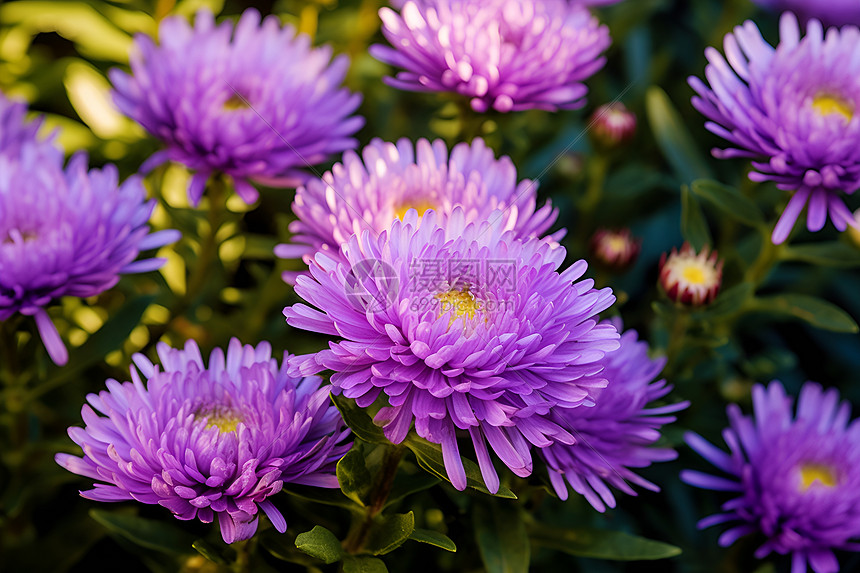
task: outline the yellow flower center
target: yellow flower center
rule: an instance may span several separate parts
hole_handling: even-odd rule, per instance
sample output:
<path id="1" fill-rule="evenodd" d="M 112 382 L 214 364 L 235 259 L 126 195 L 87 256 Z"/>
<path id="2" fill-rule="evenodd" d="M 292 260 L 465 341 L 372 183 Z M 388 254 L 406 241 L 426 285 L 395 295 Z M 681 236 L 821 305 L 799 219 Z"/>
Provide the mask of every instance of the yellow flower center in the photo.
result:
<path id="1" fill-rule="evenodd" d="M 697 285 L 701 285 L 705 284 L 707 279 L 702 269 L 698 266 L 688 265 L 681 272 L 682 277 L 689 283 Z"/>
<path id="2" fill-rule="evenodd" d="M 426 200 L 422 199 L 417 201 L 409 201 L 402 203 L 398 206 L 395 206 L 394 213 L 396 218 L 400 219 L 402 221 L 409 209 L 415 209 L 421 217 L 427 210 L 436 208 L 433 204 Z"/>
<path id="3" fill-rule="evenodd" d="M 464 317 L 469 320 L 473 319 L 476 313 L 481 310 L 478 301 L 467 288 L 466 290 L 453 290 L 435 295 L 435 297 L 440 303 L 440 308 L 439 317 L 453 310 L 451 317 L 449 326 L 458 318 Z"/>
<path id="4" fill-rule="evenodd" d="M 838 114 L 844 117 L 847 122 L 852 121 L 854 109 L 852 104 L 842 98 L 824 93 L 822 93 L 814 97 L 812 105 L 815 111 L 824 117 L 833 114 Z"/>
<path id="5" fill-rule="evenodd" d="M 837 479 L 832 468 L 825 465 L 817 464 L 804 464 L 800 467 L 801 483 L 801 487 L 802 491 L 806 491 L 816 483 L 826 487 L 832 487 L 837 485 Z"/>
<path id="6" fill-rule="evenodd" d="M 11 229 L 1 242 L 4 244 L 12 244 L 16 242 L 26 242 L 34 240 L 39 236 L 33 232 L 23 231 L 23 232 L 16 229 Z"/>
<path id="7" fill-rule="evenodd" d="M 628 246 L 628 242 L 623 236 L 617 235 L 611 235 L 606 238 L 606 251 L 610 253 L 616 253 L 620 254 L 625 252 Z"/>
<path id="8" fill-rule="evenodd" d="M 223 105 L 223 108 L 228 111 L 231 111 L 250 108 L 250 106 L 247 101 L 247 100 L 237 93 L 234 92 Z"/>
<path id="9" fill-rule="evenodd" d="M 220 405 L 216 405 L 198 411 L 196 415 L 197 420 L 205 418 L 207 422 L 206 428 L 217 427 L 221 433 L 235 432 L 239 423 L 243 421 L 242 417 L 236 412 L 228 407 Z"/>

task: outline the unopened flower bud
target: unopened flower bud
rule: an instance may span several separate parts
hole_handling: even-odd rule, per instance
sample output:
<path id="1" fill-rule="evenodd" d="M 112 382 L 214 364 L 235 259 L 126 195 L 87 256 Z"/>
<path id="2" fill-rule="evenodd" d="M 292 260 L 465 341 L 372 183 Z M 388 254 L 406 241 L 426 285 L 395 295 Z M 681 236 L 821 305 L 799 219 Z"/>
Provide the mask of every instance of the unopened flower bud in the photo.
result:
<path id="1" fill-rule="evenodd" d="M 632 236 L 629 229 L 612 230 L 600 229 L 595 232 L 590 241 L 589 246 L 595 262 L 615 270 L 624 270 L 633 264 L 638 256 L 641 249 L 641 240 Z"/>
<path id="2" fill-rule="evenodd" d="M 706 245 L 698 255 L 689 243 L 684 243 L 679 253 L 674 247 L 669 255 L 665 253 L 661 256 L 659 281 L 661 286 L 672 301 L 694 306 L 702 306 L 710 303 L 715 299 L 721 286 L 723 261 L 719 259 L 716 251 L 709 253 L 709 249 Z"/>
<path id="3" fill-rule="evenodd" d="M 619 147 L 632 139 L 636 131 L 636 116 L 631 112 L 620 101 L 600 106 L 592 115 L 589 123 L 591 140 L 596 146 L 609 149 Z"/>

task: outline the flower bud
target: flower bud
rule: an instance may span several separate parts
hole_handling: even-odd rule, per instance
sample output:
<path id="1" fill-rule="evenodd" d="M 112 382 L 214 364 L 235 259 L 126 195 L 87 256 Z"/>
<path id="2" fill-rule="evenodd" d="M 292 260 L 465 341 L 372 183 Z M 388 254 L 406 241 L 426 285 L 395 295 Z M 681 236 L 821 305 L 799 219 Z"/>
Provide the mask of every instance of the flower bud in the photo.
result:
<path id="1" fill-rule="evenodd" d="M 631 235 L 630 230 L 625 228 L 618 230 L 598 229 L 590 240 L 589 247 L 595 262 L 614 270 L 624 270 L 633 264 L 638 256 L 641 249 L 641 241 Z"/>
<path id="2" fill-rule="evenodd" d="M 607 149 L 617 148 L 631 140 L 636 133 L 636 116 L 631 112 L 620 102 L 605 104 L 596 109 L 589 122 L 591 139 L 595 146 Z"/>
<path id="3" fill-rule="evenodd" d="M 666 253 L 661 256 L 659 282 L 666 295 L 673 301 L 693 306 L 702 306 L 710 303 L 715 299 L 721 286 L 723 261 L 719 259 L 716 251 L 709 253 L 709 247 L 705 246 L 698 255 L 690 244 L 685 242 L 679 253 L 674 247 L 668 257 Z"/>

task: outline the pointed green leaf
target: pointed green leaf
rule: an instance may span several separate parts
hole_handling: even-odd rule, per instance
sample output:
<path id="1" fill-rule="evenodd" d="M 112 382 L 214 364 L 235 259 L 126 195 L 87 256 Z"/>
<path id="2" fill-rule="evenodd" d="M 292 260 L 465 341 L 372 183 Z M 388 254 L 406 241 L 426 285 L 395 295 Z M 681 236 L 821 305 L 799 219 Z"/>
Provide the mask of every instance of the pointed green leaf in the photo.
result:
<path id="1" fill-rule="evenodd" d="M 441 533 L 431 530 L 417 528 L 410 534 L 409 539 L 414 541 L 432 545 L 451 552 L 456 552 L 457 548 L 453 540 Z"/>
<path id="2" fill-rule="evenodd" d="M 795 260 L 825 266 L 848 267 L 860 266 L 860 250 L 840 242 L 839 241 L 787 246 L 783 252 L 783 257 L 787 260 Z"/>
<path id="3" fill-rule="evenodd" d="M 390 444 L 390 442 L 386 439 L 382 429 L 374 423 L 367 411 L 357 406 L 354 400 L 334 394 L 330 397 L 342 415 L 346 423 L 357 437 L 371 443 Z"/>
<path id="4" fill-rule="evenodd" d="M 736 189 L 722 184 L 716 181 L 705 179 L 700 179 L 693 182 L 691 187 L 695 194 L 707 200 L 727 215 L 741 222 L 754 227 L 764 225 L 764 217 L 756 204 Z"/>
<path id="5" fill-rule="evenodd" d="M 712 304 L 703 311 L 704 315 L 711 319 L 732 314 L 742 309 L 745 304 L 750 300 L 754 291 L 754 285 L 749 282 L 744 282 L 727 289 L 720 293 Z"/>
<path id="6" fill-rule="evenodd" d="M 832 303 L 810 296 L 798 294 L 785 294 L 759 298 L 755 301 L 754 310 L 791 316 L 802 320 L 816 327 L 836 332 L 849 333 L 857 333 L 860 329 L 854 319 L 844 311 Z"/>
<path id="7" fill-rule="evenodd" d="M 199 539 L 193 542 L 192 547 L 205 558 L 217 564 L 224 565 L 228 565 L 228 562 L 222 556 L 216 547 L 212 544 L 202 539 Z"/>
<path id="8" fill-rule="evenodd" d="M 433 474 L 416 468 L 413 474 L 406 473 L 402 465 L 396 476 L 390 493 L 385 504 L 385 508 L 408 496 L 413 494 L 430 488 L 440 483 L 440 479 Z"/>
<path id="9" fill-rule="evenodd" d="M 383 555 L 389 553 L 399 547 L 408 539 L 414 530 L 414 515 L 411 511 L 404 514 L 393 514 L 386 517 L 372 527 L 367 540 L 363 548 L 374 555 Z"/>
<path id="10" fill-rule="evenodd" d="M 420 466 L 434 475 L 450 483 L 447 475 L 440 445 L 432 443 L 412 433 L 406 439 L 404 443 L 415 455 Z M 481 492 L 490 494 L 485 485 L 478 465 L 470 460 L 462 459 L 466 475 L 468 486 Z M 502 485 L 496 494 L 492 494 L 503 498 L 516 499 L 515 494 L 509 489 Z"/>
<path id="11" fill-rule="evenodd" d="M 351 450 L 337 463 L 336 474 L 343 494 L 363 507 L 369 503 L 369 497 L 373 484 L 373 478 L 366 464 L 367 454 L 368 453 L 361 440 L 356 440 Z"/>
<path id="12" fill-rule="evenodd" d="M 690 243 L 697 251 L 701 250 L 703 246 L 713 244 L 708 226 L 700 205 L 695 197 L 690 191 L 688 186 L 682 184 L 681 191 L 681 203 L 682 207 L 681 220 L 681 231 L 684 239 Z"/>
<path id="13" fill-rule="evenodd" d="M 653 560 L 668 558 L 679 555 L 682 551 L 677 547 L 664 543 L 621 532 L 581 528 L 582 529 L 568 529 L 545 526 L 536 526 L 531 532 L 531 539 L 536 544 L 576 556 L 620 561 Z"/>
<path id="14" fill-rule="evenodd" d="M 340 542 L 332 532 L 321 526 L 317 525 L 311 531 L 302 533 L 297 536 L 295 542 L 296 547 L 303 552 L 322 561 L 327 564 L 335 563 L 343 558 L 343 550 Z"/>
<path id="15" fill-rule="evenodd" d="M 473 512 L 476 539 L 483 562 L 488 573 L 527 573 L 530 560 L 530 543 L 522 516 L 518 507 L 507 503 L 493 503 L 489 504 L 477 504 Z"/>
<path id="16" fill-rule="evenodd" d="M 354 503 L 342 493 L 341 489 L 332 489 L 291 484 L 283 490 L 287 494 L 303 500 L 321 504 L 341 507 L 349 509 L 357 509 Z"/>
<path id="17" fill-rule="evenodd" d="M 651 86 L 646 93 L 646 110 L 649 122 L 659 147 L 667 160 L 682 182 L 688 183 L 701 178 L 711 178 L 711 172 L 704 158 L 697 152 L 699 148 L 686 128 L 680 115 L 664 90 L 656 86 Z"/>
<path id="18" fill-rule="evenodd" d="M 194 536 L 168 522 L 157 521 L 129 514 L 95 509 L 91 509 L 88 515 L 109 530 L 140 546 L 161 552 L 180 555 L 193 553 Z"/>
<path id="19" fill-rule="evenodd" d="M 382 560 L 371 557 L 364 556 L 360 557 L 350 557 L 345 559 L 343 563 L 343 573 L 388 573 L 387 568 Z"/>

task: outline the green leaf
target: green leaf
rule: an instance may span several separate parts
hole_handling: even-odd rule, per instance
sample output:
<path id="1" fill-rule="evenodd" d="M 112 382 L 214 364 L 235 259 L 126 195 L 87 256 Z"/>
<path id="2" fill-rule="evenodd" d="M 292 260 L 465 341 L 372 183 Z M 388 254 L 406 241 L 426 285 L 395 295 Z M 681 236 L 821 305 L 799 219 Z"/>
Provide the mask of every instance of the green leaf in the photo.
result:
<path id="1" fill-rule="evenodd" d="M 356 509 L 355 505 L 350 499 L 343 495 L 342 491 L 338 489 L 332 489 L 291 484 L 283 490 L 287 494 L 300 499 L 314 503 L 318 503 L 350 509 Z"/>
<path id="2" fill-rule="evenodd" d="M 756 204 L 736 189 L 722 184 L 716 181 L 705 179 L 700 179 L 693 182 L 691 187 L 694 193 L 710 202 L 726 214 L 741 222 L 753 227 L 764 225 L 764 217 Z"/>
<path id="3" fill-rule="evenodd" d="M 366 410 L 361 408 L 356 405 L 354 400 L 336 395 L 331 395 L 332 400 L 342 415 L 346 423 L 356 436 L 367 442 L 382 444 L 390 444 L 380 427 L 374 424 L 372 419 L 369 415 Z"/>
<path id="4" fill-rule="evenodd" d="M 343 565 L 343 573 L 388 573 L 387 568 L 382 560 L 376 558 L 363 556 L 364 557 L 351 557 L 344 560 Z"/>
<path id="5" fill-rule="evenodd" d="M 507 503 L 493 503 L 491 504 L 477 504 L 474 509 L 474 520 L 476 540 L 487 573 L 526 573 L 529 567 L 530 557 L 530 543 L 523 518 L 518 507 Z"/>
<path id="6" fill-rule="evenodd" d="M 698 147 L 687 130 L 681 117 L 664 90 L 656 86 L 651 86 L 646 93 L 646 112 L 657 143 L 665 157 L 681 180 L 686 183 L 690 183 L 696 179 L 712 177 L 711 172 L 706 162 L 697 152 Z"/>
<path id="7" fill-rule="evenodd" d="M 786 246 L 783 256 L 786 260 L 795 260 L 825 266 L 848 267 L 860 266 L 860 250 L 838 241 Z"/>
<path id="8" fill-rule="evenodd" d="M 217 564 L 224 565 L 228 565 L 228 562 L 221 555 L 217 547 L 203 539 L 199 539 L 193 542 L 192 547 L 205 558 Z"/>
<path id="9" fill-rule="evenodd" d="M 407 473 L 402 464 L 395 478 L 390 493 L 385 504 L 385 508 L 408 496 L 430 488 L 440 483 L 439 478 L 432 474 L 415 467 L 413 474 Z"/>
<path id="10" fill-rule="evenodd" d="M 432 545 L 451 552 L 456 552 L 457 548 L 453 540 L 443 534 L 436 531 L 418 528 L 417 528 L 410 534 L 409 539 L 418 542 Z"/>
<path id="11" fill-rule="evenodd" d="M 434 475 L 450 483 L 446 472 L 440 445 L 432 443 L 412 433 L 406 439 L 404 443 L 415 455 L 420 466 Z M 496 494 L 491 494 L 485 485 L 479 468 L 477 464 L 467 459 L 462 459 L 466 475 L 468 486 L 481 492 L 509 499 L 516 499 L 516 495 L 502 484 Z"/>
<path id="12" fill-rule="evenodd" d="M 743 282 L 728 289 L 720 293 L 713 303 L 701 313 L 711 319 L 729 315 L 741 310 L 746 303 L 751 297 L 754 291 L 754 285 L 749 282 Z"/>
<path id="13" fill-rule="evenodd" d="M 332 532 L 321 526 L 317 525 L 311 531 L 302 533 L 297 536 L 295 542 L 296 547 L 303 552 L 322 561 L 327 564 L 335 563 L 343 558 L 343 550 L 340 542 Z"/>
<path id="14" fill-rule="evenodd" d="M 371 528 L 367 541 L 363 547 L 374 555 L 383 555 L 389 553 L 399 547 L 409 539 L 414 530 L 414 513 L 411 511 L 404 514 L 393 514 L 386 517 Z"/>
<path id="15" fill-rule="evenodd" d="M 687 241 L 694 247 L 696 251 L 700 251 L 704 246 L 712 244 L 712 240 L 708 226 L 700 205 L 695 197 L 690 191 L 688 186 L 682 184 L 681 191 L 681 203 L 682 207 L 681 218 L 681 231 L 684 238 Z"/>
<path id="16" fill-rule="evenodd" d="M 362 444 L 367 443 L 356 439 L 351 450 L 337 463 L 336 474 L 343 494 L 363 507 L 369 503 L 369 497 L 373 484 L 373 478 L 366 464 L 368 451 Z"/>
<path id="17" fill-rule="evenodd" d="M 795 317 L 804 321 L 816 327 L 836 332 L 847 333 L 858 333 L 860 329 L 854 319 L 844 311 L 832 303 L 811 296 L 798 294 L 785 294 L 773 296 L 757 298 L 753 306 L 754 310 Z"/>
<path id="18" fill-rule="evenodd" d="M 109 530 L 140 546 L 161 552 L 180 555 L 193 553 L 193 545 L 195 537 L 167 522 L 158 521 L 139 517 L 135 515 L 92 509 L 88 515 Z"/>
<path id="19" fill-rule="evenodd" d="M 531 532 L 531 538 L 536 544 L 576 556 L 620 561 L 653 560 L 675 557 L 681 553 L 680 548 L 668 544 L 621 532 L 582 528 L 568 529 L 545 526 L 537 526 Z"/>

